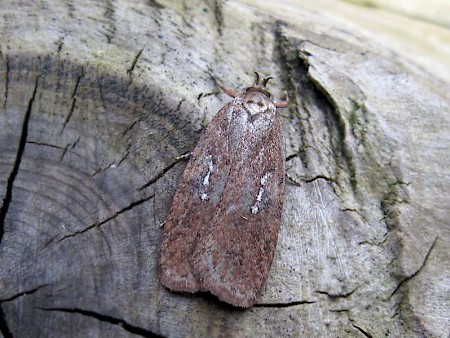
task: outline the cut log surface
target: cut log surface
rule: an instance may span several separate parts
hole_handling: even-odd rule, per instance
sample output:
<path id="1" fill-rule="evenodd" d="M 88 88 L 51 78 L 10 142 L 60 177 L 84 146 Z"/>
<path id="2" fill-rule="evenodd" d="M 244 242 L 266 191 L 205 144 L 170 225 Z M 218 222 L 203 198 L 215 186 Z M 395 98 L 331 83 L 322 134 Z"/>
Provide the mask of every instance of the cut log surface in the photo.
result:
<path id="1" fill-rule="evenodd" d="M 400 55 L 337 22 L 305 10 L 301 21 L 290 21 L 236 1 L 47 1 L 1 3 L 0 12 L 0 330 L 2 337 L 292 337 L 449 337 L 450 321 L 450 84 L 405 60 Z M 205 294 L 172 293 L 158 282 L 156 269 L 163 224 L 186 162 L 176 158 L 191 151 L 211 118 L 230 98 L 218 91 L 213 76 L 238 92 L 253 83 L 253 70 L 275 78 L 268 87 L 277 99 L 289 96 L 290 108 L 281 111 L 287 155 L 287 182 L 284 215 L 273 265 L 258 304 L 247 310 L 232 308 Z"/>

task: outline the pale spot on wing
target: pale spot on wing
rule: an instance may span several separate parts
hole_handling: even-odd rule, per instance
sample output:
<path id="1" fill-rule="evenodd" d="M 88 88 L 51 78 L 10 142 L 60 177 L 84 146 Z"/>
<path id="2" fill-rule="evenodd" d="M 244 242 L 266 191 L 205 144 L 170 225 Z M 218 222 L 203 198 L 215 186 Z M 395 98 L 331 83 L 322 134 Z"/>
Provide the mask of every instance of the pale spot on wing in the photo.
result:
<path id="1" fill-rule="evenodd" d="M 259 209 L 256 205 L 256 204 L 252 206 L 251 209 L 252 214 L 257 214 L 259 210 Z"/>
<path id="2" fill-rule="evenodd" d="M 208 161 L 208 171 L 203 179 L 202 184 L 206 190 L 210 183 L 210 178 L 212 174 L 214 167 L 213 161 L 212 159 L 212 155 L 208 155 L 207 157 Z M 209 200 L 209 197 L 207 193 L 203 192 L 200 196 L 201 201 L 205 201 Z"/>
<path id="3" fill-rule="evenodd" d="M 260 180 L 260 186 L 256 200 L 255 204 L 251 207 L 251 210 L 252 214 L 257 214 L 260 210 L 260 206 L 264 192 L 264 187 L 268 181 L 270 174 L 271 173 L 265 173 L 263 177 Z"/>
<path id="4" fill-rule="evenodd" d="M 209 184 L 210 177 L 211 175 L 213 170 L 213 166 L 212 155 L 209 155 L 208 158 L 208 171 L 206 175 L 203 180 L 203 184 L 206 188 Z"/>

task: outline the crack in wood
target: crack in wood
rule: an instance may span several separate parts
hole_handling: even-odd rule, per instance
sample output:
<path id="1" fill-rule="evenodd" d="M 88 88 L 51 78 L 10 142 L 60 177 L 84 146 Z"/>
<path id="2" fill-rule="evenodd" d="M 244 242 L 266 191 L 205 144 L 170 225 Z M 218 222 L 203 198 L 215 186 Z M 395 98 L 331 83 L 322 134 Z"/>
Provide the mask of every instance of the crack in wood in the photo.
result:
<path id="1" fill-rule="evenodd" d="M 5 84 L 5 96 L 4 100 L 3 107 L 6 107 L 7 102 L 8 98 L 9 88 L 10 70 L 10 62 L 9 57 L 6 53 L 6 63 L 5 80 L 4 78 Z"/>
<path id="2" fill-rule="evenodd" d="M 142 327 L 133 325 L 122 319 L 89 310 L 85 310 L 77 308 L 61 308 L 63 307 L 54 308 L 34 307 L 43 311 L 53 311 L 58 312 L 73 313 L 82 315 L 88 317 L 94 318 L 100 321 L 116 325 L 122 328 L 126 331 L 137 335 L 143 337 L 164 337 Z"/>
<path id="3" fill-rule="evenodd" d="M 373 242 L 368 240 L 360 241 L 362 242 L 357 242 L 358 245 L 369 245 L 378 247 L 382 245 L 386 242 L 388 238 L 384 236 L 383 235 L 384 239 L 378 242 Z"/>
<path id="4" fill-rule="evenodd" d="M 42 288 L 49 286 L 51 284 L 41 284 L 43 285 L 38 285 L 38 286 L 34 288 L 29 290 L 23 291 L 7 298 L 0 299 L 0 303 L 12 301 L 23 296 L 26 296 L 32 294 L 36 292 Z"/>
<path id="5" fill-rule="evenodd" d="M 120 166 L 123 162 L 129 156 L 131 147 L 133 145 L 129 144 L 127 148 L 125 153 L 120 160 L 119 160 L 116 165 L 116 160 L 114 160 L 105 167 L 100 167 L 92 174 L 90 175 L 93 177 L 100 173 L 101 172 L 105 171 L 111 168 L 116 168 Z"/>
<path id="6" fill-rule="evenodd" d="M 135 56 L 130 67 L 130 68 L 127 69 L 127 74 L 128 72 L 129 77 L 132 77 L 132 74 L 135 67 L 144 49 L 145 48 L 141 48 Z"/>
<path id="7" fill-rule="evenodd" d="M 355 324 L 354 323 L 352 320 L 352 326 L 362 333 L 365 336 L 369 338 L 373 338 L 373 336 L 365 330 L 359 326 Z"/>
<path id="8" fill-rule="evenodd" d="M 3 336 L 5 338 L 13 338 L 13 336 L 8 326 L 6 319 L 5 314 L 1 306 L 0 307 L 0 332 Z"/>
<path id="9" fill-rule="evenodd" d="M 58 46 L 57 49 L 57 53 L 59 59 L 62 56 L 60 55 L 64 44 L 64 36 L 61 36 L 57 42 Z"/>
<path id="10" fill-rule="evenodd" d="M 79 136 L 76 141 L 72 144 L 72 149 L 74 149 L 80 140 L 82 138 Z"/>
<path id="11" fill-rule="evenodd" d="M 351 310 L 349 309 L 344 308 L 342 309 L 330 309 L 329 311 L 333 313 L 339 313 L 348 312 Z"/>
<path id="12" fill-rule="evenodd" d="M 105 167 L 100 167 L 92 174 L 90 175 L 93 177 L 100 173 L 101 172 L 105 171 L 114 166 L 115 166 L 115 160 L 114 160 Z"/>
<path id="13" fill-rule="evenodd" d="M 155 196 L 155 194 L 153 194 L 147 197 L 131 203 L 127 206 L 116 212 L 102 221 L 98 222 L 96 222 L 81 230 L 77 231 L 74 232 L 65 236 L 58 240 L 58 242 L 61 242 L 67 239 L 84 233 L 96 227 L 102 226 L 104 224 L 116 218 L 120 215 L 127 211 L 128 211 L 137 206 L 149 200 Z"/>
<path id="14" fill-rule="evenodd" d="M 319 290 L 313 291 L 316 293 L 325 295 L 332 299 L 341 298 L 347 298 L 353 294 L 359 287 L 358 285 L 356 288 L 346 293 L 337 293 L 335 294 L 324 291 Z"/>
<path id="15" fill-rule="evenodd" d="M 68 143 L 70 144 L 67 144 L 65 148 L 64 148 L 59 160 L 59 162 L 62 162 L 63 159 L 68 150 L 68 147 L 72 144 Z"/>
<path id="16" fill-rule="evenodd" d="M 69 122 L 74 112 L 77 99 L 75 98 L 81 80 L 84 76 L 85 74 L 84 67 L 82 67 L 81 70 L 81 74 L 77 76 L 77 79 L 75 84 L 74 89 L 71 95 L 72 101 L 68 116 L 67 116 L 65 120 L 62 128 L 60 132 L 60 134 L 61 136 L 64 131 L 66 126 Z"/>
<path id="17" fill-rule="evenodd" d="M 293 153 L 295 154 L 288 155 L 285 159 L 286 162 L 290 162 L 289 161 L 300 156 L 298 153 Z"/>
<path id="18" fill-rule="evenodd" d="M 183 156 L 178 156 L 173 163 L 164 168 L 158 173 L 148 182 L 139 188 L 140 191 L 150 186 L 155 183 L 161 178 L 171 169 L 179 162 L 185 159 L 185 157 Z"/>
<path id="19" fill-rule="evenodd" d="M 0 209 L 0 245 L 3 239 L 4 231 L 4 224 L 7 212 L 8 212 L 9 206 L 12 200 L 12 192 L 15 179 L 19 171 L 20 164 L 22 159 L 25 148 L 28 131 L 28 127 L 32 109 L 33 104 L 35 100 L 38 86 L 38 81 L 43 74 L 40 74 L 36 77 L 33 91 L 26 110 L 22 124 L 22 128 L 17 151 L 17 155 L 14 162 L 12 170 L 8 178 L 7 182 L 5 196 L 2 205 Z"/>
<path id="20" fill-rule="evenodd" d="M 300 178 L 300 180 L 304 181 L 306 183 L 310 183 L 314 182 L 319 179 L 322 179 L 328 182 L 330 182 L 336 184 L 340 189 L 341 187 L 338 182 L 334 179 L 324 175 L 318 175 L 316 176 L 308 179 L 304 178 Z M 286 176 L 291 184 L 301 187 L 303 185 L 295 179 L 290 175 L 287 173 L 286 172 Z"/>
<path id="21" fill-rule="evenodd" d="M 57 149 L 62 150 L 62 152 L 58 162 L 61 162 L 63 159 L 65 155 L 69 150 L 70 149 L 68 149 L 71 145 L 73 150 L 74 146 L 74 144 L 69 143 L 64 147 L 44 142 L 28 141 L 26 141 L 26 143 L 35 145 L 48 147 Z M 80 156 L 80 155 L 74 152 L 72 153 L 78 156 Z M 79 140 L 75 141 L 78 142 L 78 141 Z"/>
<path id="22" fill-rule="evenodd" d="M 67 145 L 66 147 L 63 147 L 59 146 L 44 142 L 28 141 L 26 141 L 26 143 L 31 144 L 42 146 L 46 146 L 51 148 L 55 148 L 58 149 L 63 150 L 67 149 Z"/>
<path id="23" fill-rule="evenodd" d="M 402 279 L 394 290 L 388 298 L 388 300 L 406 283 L 413 279 L 414 278 L 420 273 L 427 263 L 431 254 L 431 253 L 434 248 L 438 238 L 438 236 L 436 236 L 436 237 L 429 249 L 420 267 L 412 274 Z"/>
<path id="24" fill-rule="evenodd" d="M 339 183 L 334 179 L 324 175 L 316 175 L 316 176 L 309 179 L 304 179 L 305 183 L 310 183 L 315 181 L 319 179 L 322 179 L 326 181 L 331 182 L 339 186 L 340 187 Z"/>
<path id="25" fill-rule="evenodd" d="M 117 164 L 117 166 L 118 168 L 129 155 L 130 154 L 130 150 L 132 146 L 133 145 L 129 144 L 126 151 L 125 155 L 121 158 Z"/>
<path id="26" fill-rule="evenodd" d="M 128 133 L 136 124 L 136 123 L 140 122 L 142 120 L 142 116 L 141 118 L 135 121 L 125 129 L 121 136 L 123 138 L 127 132 Z"/>

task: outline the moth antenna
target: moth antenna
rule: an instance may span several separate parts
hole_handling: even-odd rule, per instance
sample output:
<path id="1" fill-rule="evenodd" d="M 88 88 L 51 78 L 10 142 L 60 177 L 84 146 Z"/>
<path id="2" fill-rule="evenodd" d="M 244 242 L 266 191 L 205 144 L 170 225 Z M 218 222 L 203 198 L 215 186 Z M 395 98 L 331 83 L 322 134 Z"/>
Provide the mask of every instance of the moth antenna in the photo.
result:
<path id="1" fill-rule="evenodd" d="M 270 79 L 275 79 L 272 77 L 268 77 L 264 79 L 262 83 L 262 87 L 263 87 L 265 88 L 267 84 Z"/>
<path id="2" fill-rule="evenodd" d="M 258 73 L 257 72 L 253 72 L 255 73 L 255 81 L 254 85 L 257 86 L 259 85 L 260 77 Z"/>

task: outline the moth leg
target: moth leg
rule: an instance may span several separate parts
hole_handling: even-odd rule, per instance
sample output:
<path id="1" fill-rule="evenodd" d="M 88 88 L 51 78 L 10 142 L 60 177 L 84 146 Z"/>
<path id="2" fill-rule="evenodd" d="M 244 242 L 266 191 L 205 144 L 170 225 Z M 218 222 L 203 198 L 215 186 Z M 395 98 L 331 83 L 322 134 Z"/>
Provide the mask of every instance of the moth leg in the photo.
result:
<path id="1" fill-rule="evenodd" d="M 275 101 L 274 104 L 276 108 L 284 108 L 288 107 L 289 103 L 289 101 Z"/>
<path id="2" fill-rule="evenodd" d="M 234 98 L 235 97 L 239 94 L 233 90 L 226 87 L 217 79 L 214 78 L 219 88 L 229 96 Z"/>
<path id="3" fill-rule="evenodd" d="M 284 108 L 288 107 L 289 103 L 289 99 L 287 95 L 287 91 L 285 94 L 286 94 L 286 100 L 284 101 L 275 101 L 274 104 L 276 108 Z"/>
<path id="4" fill-rule="evenodd" d="M 187 152 L 189 153 L 186 153 L 176 157 L 176 159 L 175 157 L 176 161 L 178 161 L 187 159 L 191 156 L 191 152 Z"/>

